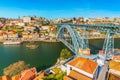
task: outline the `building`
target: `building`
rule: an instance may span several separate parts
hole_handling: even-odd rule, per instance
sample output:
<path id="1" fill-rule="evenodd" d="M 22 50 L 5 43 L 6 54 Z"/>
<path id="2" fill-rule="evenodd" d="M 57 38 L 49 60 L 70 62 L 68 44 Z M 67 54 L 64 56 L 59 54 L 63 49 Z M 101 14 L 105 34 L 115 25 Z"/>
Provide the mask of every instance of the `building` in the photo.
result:
<path id="1" fill-rule="evenodd" d="M 33 27 L 27 26 L 29 27 L 24 27 L 24 31 L 29 31 L 34 32 L 35 27 Z"/>
<path id="2" fill-rule="evenodd" d="M 45 72 L 43 72 L 38 75 L 40 76 L 38 76 L 33 80 L 41 80 L 39 79 L 43 80 L 43 79 L 45 76 L 46 75 Z"/>
<path id="3" fill-rule="evenodd" d="M 16 75 L 11 77 L 7 76 L 4 76 L 0 77 L 0 80 L 33 80 L 38 76 L 37 72 L 35 68 L 33 68 L 26 70 L 22 71 L 20 75 Z M 41 74 L 41 76 L 40 79 L 42 76 Z"/>
<path id="4" fill-rule="evenodd" d="M 120 62 L 120 49 L 114 49 L 114 54 L 112 58 L 114 61 Z"/>
<path id="5" fill-rule="evenodd" d="M 87 54 L 85 55 L 90 54 L 90 49 L 82 49 L 80 47 L 78 54 L 80 55 L 85 54 Z"/>
<path id="6" fill-rule="evenodd" d="M 97 62 L 95 62 L 92 60 L 86 58 L 80 57 L 78 57 L 73 60 L 69 62 L 68 61 L 67 68 L 67 76 L 64 76 L 64 80 L 96 80 L 98 76 L 98 66 Z"/>
<path id="7" fill-rule="evenodd" d="M 50 27 L 52 26 L 42 26 L 41 29 L 44 30 L 50 30 Z"/>
<path id="8" fill-rule="evenodd" d="M 23 22 L 26 23 L 30 23 L 31 21 L 31 17 L 29 16 L 24 16 L 23 18 Z"/>
<path id="9" fill-rule="evenodd" d="M 120 55 L 114 55 L 113 58 L 114 61 L 120 62 Z"/>
<path id="10" fill-rule="evenodd" d="M 8 76 L 2 76 L 0 79 L 1 80 L 13 80 Z"/>
<path id="11" fill-rule="evenodd" d="M 109 66 L 108 79 L 106 80 L 120 80 L 120 62 L 115 61 L 111 60 Z"/>
<path id="12" fill-rule="evenodd" d="M 38 75 L 36 69 L 37 68 L 34 68 L 30 69 L 22 71 L 20 77 L 21 75 L 21 79 L 19 80 L 31 80 L 35 79 Z"/>
<path id="13" fill-rule="evenodd" d="M 16 75 L 16 76 L 11 77 L 12 80 L 20 80 L 20 75 Z"/>
<path id="14" fill-rule="evenodd" d="M 84 18 L 83 17 L 79 17 L 77 20 L 78 25 L 79 24 L 83 24 L 84 22 Z"/>

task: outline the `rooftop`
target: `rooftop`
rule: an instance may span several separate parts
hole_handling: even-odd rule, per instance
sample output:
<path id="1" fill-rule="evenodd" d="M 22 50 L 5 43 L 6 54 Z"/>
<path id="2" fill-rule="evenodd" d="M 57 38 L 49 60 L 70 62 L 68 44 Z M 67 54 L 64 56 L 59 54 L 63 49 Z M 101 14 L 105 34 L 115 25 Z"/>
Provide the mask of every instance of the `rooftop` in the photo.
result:
<path id="1" fill-rule="evenodd" d="M 70 78 L 71 77 L 65 76 L 64 76 L 63 80 L 74 80 Z"/>
<path id="2" fill-rule="evenodd" d="M 92 80 L 92 79 L 84 75 L 77 72 L 73 70 L 72 70 L 69 75 L 71 78 L 78 80 Z"/>
<path id="3" fill-rule="evenodd" d="M 43 79 L 45 76 L 45 72 L 42 72 L 41 74 L 34 79 L 35 80 Z"/>
<path id="4" fill-rule="evenodd" d="M 114 69 L 115 70 L 120 71 L 120 62 L 118 62 L 111 60 L 109 66 L 110 69 Z"/>
<path id="5" fill-rule="evenodd" d="M 12 79 L 8 76 L 2 76 L 2 79 L 0 80 L 10 80 Z"/>
<path id="6" fill-rule="evenodd" d="M 108 79 L 109 80 L 120 80 L 120 77 L 111 73 L 110 72 Z"/>
<path id="7" fill-rule="evenodd" d="M 98 66 L 97 62 L 95 62 L 92 60 L 85 58 L 79 57 L 69 62 L 68 64 L 75 67 L 87 72 L 91 74 L 95 74 L 94 73 L 96 70 Z"/>
<path id="8" fill-rule="evenodd" d="M 113 58 L 113 60 L 120 62 L 120 55 L 115 55 Z"/>
<path id="9" fill-rule="evenodd" d="M 15 75 L 17 76 L 13 76 L 12 79 L 13 80 L 20 80 L 20 75 Z"/>
<path id="10" fill-rule="evenodd" d="M 36 76 L 37 78 L 37 73 L 35 68 L 30 69 L 26 70 L 25 70 L 21 72 L 21 79 L 24 80 L 33 80 Z"/>

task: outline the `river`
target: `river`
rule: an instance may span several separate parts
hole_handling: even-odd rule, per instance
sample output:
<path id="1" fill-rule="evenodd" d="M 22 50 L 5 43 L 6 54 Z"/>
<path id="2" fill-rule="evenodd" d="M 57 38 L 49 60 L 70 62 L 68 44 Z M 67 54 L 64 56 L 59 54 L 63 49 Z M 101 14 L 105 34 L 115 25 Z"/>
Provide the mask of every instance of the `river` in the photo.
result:
<path id="1" fill-rule="evenodd" d="M 39 45 L 39 48 L 35 49 L 31 49 L 26 47 L 26 44 L 28 43 L 25 43 L 21 45 L 6 45 L 0 44 L 0 77 L 2 74 L 3 68 L 7 67 L 8 66 L 12 63 L 16 62 L 20 60 L 25 61 L 28 65 L 29 63 L 31 67 L 35 67 L 34 66 L 36 67 L 38 71 L 44 69 L 53 65 L 56 63 L 57 59 L 60 55 L 59 55 L 61 50 L 66 47 L 61 43 L 50 43 L 40 42 L 35 43 Z"/>
<path id="2" fill-rule="evenodd" d="M 2 74 L 3 68 L 4 68 L 15 62 L 20 61 L 18 60 L 22 60 L 25 61 L 28 65 L 29 63 L 31 67 L 36 67 L 38 71 L 49 67 L 55 64 L 60 55 L 60 51 L 64 48 L 67 48 L 61 43 L 50 43 L 40 42 L 35 43 L 39 45 L 39 48 L 36 49 L 32 49 L 26 48 L 26 44 L 28 43 L 25 43 L 21 45 L 8 45 L 10 46 L 6 45 L 0 44 L 0 77 Z M 98 50 L 102 49 L 103 44 L 104 40 L 96 39 L 98 40 L 89 40 L 89 46 L 91 49 L 91 53 L 93 54 L 98 53 Z M 115 39 L 115 48 L 120 48 L 120 39 Z"/>

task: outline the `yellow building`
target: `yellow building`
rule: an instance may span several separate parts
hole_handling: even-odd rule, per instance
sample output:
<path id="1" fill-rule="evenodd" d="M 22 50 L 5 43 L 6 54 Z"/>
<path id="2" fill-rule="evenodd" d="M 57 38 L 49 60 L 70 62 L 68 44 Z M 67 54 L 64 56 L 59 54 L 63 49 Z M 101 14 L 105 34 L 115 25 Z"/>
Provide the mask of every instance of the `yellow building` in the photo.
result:
<path id="1" fill-rule="evenodd" d="M 111 60 L 109 66 L 109 67 L 108 80 L 120 80 L 120 62 L 118 62 Z"/>

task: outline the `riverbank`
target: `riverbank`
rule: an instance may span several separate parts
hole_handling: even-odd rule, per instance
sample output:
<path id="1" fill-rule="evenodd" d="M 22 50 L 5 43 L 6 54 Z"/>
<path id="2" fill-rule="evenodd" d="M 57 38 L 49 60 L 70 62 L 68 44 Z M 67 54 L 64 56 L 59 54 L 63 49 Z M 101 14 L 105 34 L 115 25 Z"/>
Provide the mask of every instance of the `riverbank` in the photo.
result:
<path id="1" fill-rule="evenodd" d="M 16 41 L 29 42 L 33 41 L 36 42 L 59 42 L 61 41 L 54 39 L 56 40 L 22 40 L 18 39 L 20 40 L 14 40 L 12 41 Z M 0 43 L 3 43 L 5 41 L 10 41 L 8 40 L 0 40 Z"/>
<path id="2" fill-rule="evenodd" d="M 30 41 L 37 42 L 61 42 L 57 40 L 23 40 L 23 42 L 32 42 Z"/>
<path id="3" fill-rule="evenodd" d="M 28 42 L 32 41 L 39 42 L 61 42 L 59 40 L 55 39 L 50 39 L 52 40 L 48 39 L 47 40 L 45 39 L 40 39 L 42 38 L 34 39 L 30 39 L 16 38 L 12 39 L 14 38 L 10 39 L 2 39 L 1 38 L 0 43 L 3 43 L 5 41 L 10 41 L 8 40 L 17 41 Z M 94 40 L 101 39 L 105 39 L 107 37 L 105 36 L 91 36 L 93 37 L 88 37 L 89 40 Z M 119 39 L 120 37 L 120 36 L 114 36 L 115 39 Z M 88 38 L 84 38 L 82 39 L 86 39 Z"/>

